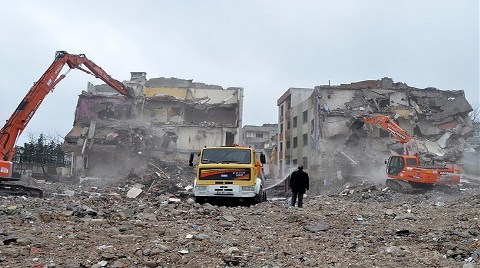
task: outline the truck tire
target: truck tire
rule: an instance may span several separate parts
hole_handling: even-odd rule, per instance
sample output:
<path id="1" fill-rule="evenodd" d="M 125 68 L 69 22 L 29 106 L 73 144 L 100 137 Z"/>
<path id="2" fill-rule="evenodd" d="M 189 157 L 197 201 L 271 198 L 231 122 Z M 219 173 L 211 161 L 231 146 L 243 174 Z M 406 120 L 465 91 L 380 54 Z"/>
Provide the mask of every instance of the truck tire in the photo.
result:
<path id="1" fill-rule="evenodd" d="M 195 202 L 200 204 L 204 204 L 206 202 L 206 198 L 204 197 L 195 197 Z"/>
<path id="2" fill-rule="evenodd" d="M 263 200 L 264 194 L 263 194 L 264 192 L 262 187 L 261 186 L 259 193 L 255 195 L 253 202 L 254 200 L 254 204 L 257 204 L 262 202 Z"/>

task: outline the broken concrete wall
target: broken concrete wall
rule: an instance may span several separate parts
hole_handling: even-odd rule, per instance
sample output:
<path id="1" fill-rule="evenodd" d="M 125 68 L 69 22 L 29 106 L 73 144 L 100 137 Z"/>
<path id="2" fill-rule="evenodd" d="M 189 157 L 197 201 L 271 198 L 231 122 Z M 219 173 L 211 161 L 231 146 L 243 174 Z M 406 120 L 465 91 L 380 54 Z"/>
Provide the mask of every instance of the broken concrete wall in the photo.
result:
<path id="1" fill-rule="evenodd" d="M 186 98 L 187 94 L 187 88 L 183 88 L 165 87 L 144 87 L 143 92 L 145 97 L 155 97 L 168 96 L 184 100 Z"/>
<path id="2" fill-rule="evenodd" d="M 133 100 L 128 98 L 123 97 L 111 96 L 100 96 L 88 94 L 81 94 L 78 99 L 77 106 L 75 112 L 75 122 L 87 122 L 91 120 L 104 119 L 102 120 L 115 119 L 124 120 L 132 118 L 133 104 Z"/>
<path id="3" fill-rule="evenodd" d="M 243 95 L 243 88 L 227 88 L 175 78 L 156 78 L 147 80 L 144 72 L 134 72 L 130 81 L 123 82 L 136 90 L 136 99 L 128 99 L 120 95 L 106 85 L 95 86 L 89 83 L 87 91 L 79 97 L 74 126 L 65 138 L 64 150 L 75 153 L 73 166 L 75 173 L 84 175 L 99 174 L 102 167 L 112 167 L 119 165 L 118 171 L 123 172 L 132 166 L 131 162 L 141 162 L 150 157 L 175 157 L 179 154 L 186 155 L 205 146 L 217 146 L 238 143 Z"/>
<path id="4" fill-rule="evenodd" d="M 326 116 L 322 117 L 321 127 L 322 131 L 322 136 L 326 138 L 331 138 L 339 135 L 343 135 L 346 139 L 346 137 L 345 133 L 348 133 L 350 128 L 350 119 L 346 117 L 331 115 L 333 116 Z"/>

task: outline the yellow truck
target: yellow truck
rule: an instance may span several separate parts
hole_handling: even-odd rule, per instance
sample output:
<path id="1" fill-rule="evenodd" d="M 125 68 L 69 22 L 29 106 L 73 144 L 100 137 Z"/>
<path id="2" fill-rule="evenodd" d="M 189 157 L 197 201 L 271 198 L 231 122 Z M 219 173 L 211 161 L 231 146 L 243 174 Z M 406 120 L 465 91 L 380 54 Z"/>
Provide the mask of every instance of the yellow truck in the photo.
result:
<path id="1" fill-rule="evenodd" d="M 264 178 L 262 165 L 266 163 L 264 153 L 259 153 L 259 159 L 257 159 L 257 154 L 253 148 L 245 146 L 233 145 L 232 146 L 204 147 L 198 155 L 199 157 L 198 164 L 196 168 L 196 176 L 193 189 L 196 202 L 201 203 L 229 198 L 254 204 L 266 201 L 266 194 L 264 190 Z M 193 166 L 194 153 L 190 157 L 189 165 Z"/>

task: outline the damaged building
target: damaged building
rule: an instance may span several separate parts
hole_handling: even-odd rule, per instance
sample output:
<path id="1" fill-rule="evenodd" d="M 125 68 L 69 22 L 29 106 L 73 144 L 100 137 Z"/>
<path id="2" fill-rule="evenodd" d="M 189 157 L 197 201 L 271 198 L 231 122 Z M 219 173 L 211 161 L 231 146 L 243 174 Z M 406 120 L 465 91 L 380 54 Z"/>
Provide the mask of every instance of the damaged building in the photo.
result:
<path id="1" fill-rule="evenodd" d="M 237 87 L 224 88 L 217 85 L 211 85 L 178 78 L 158 78 L 146 79 L 146 72 L 131 72 L 131 80 L 122 82 L 134 90 L 136 98 L 129 98 L 121 95 L 107 85 L 93 85 L 89 83 L 86 90 L 79 97 L 72 130 L 66 135 L 63 150 L 73 153 L 72 174 L 93 175 L 105 175 L 101 172 L 116 170 L 123 173 L 134 167 L 137 162 L 153 157 L 162 157 L 175 156 L 197 152 L 204 146 L 227 145 L 239 142 L 242 120 L 243 88 Z"/>
<path id="2" fill-rule="evenodd" d="M 247 125 L 242 128 L 242 140 L 241 144 L 250 146 L 255 149 L 264 149 L 266 142 L 269 142 L 271 137 L 276 135 L 278 131 L 278 124 L 270 124 L 266 123 L 261 126 Z"/>
<path id="3" fill-rule="evenodd" d="M 434 88 L 419 89 L 403 83 L 394 83 L 390 77 L 377 80 L 370 80 L 347 84 L 318 86 L 312 89 L 295 90 L 290 89 L 278 100 L 280 132 L 279 137 L 279 167 L 282 173 L 290 172 L 289 168 L 301 164 L 307 169 L 313 178 L 321 182 L 314 184 L 319 187 L 355 179 L 385 181 L 384 160 L 393 154 L 402 154 L 403 146 L 387 132 L 377 126 L 360 123 L 362 117 L 368 114 L 378 113 L 390 116 L 405 130 L 415 137 L 424 164 L 440 164 L 448 162 L 459 162 L 465 149 L 469 146 L 466 140 L 473 132 L 473 125 L 468 115 L 473 109 L 466 99 L 462 90 L 441 90 Z"/>

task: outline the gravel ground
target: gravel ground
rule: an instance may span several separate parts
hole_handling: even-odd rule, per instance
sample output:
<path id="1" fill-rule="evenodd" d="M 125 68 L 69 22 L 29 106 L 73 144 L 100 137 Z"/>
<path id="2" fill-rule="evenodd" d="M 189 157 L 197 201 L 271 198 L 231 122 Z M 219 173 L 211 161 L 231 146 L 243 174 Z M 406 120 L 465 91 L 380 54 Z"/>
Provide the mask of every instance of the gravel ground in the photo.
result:
<path id="1" fill-rule="evenodd" d="M 392 192 L 379 186 L 359 184 L 339 192 L 306 197 L 304 208 L 287 207 L 288 199 L 272 198 L 266 202 L 252 206 L 197 204 L 185 194 L 165 191 L 159 189 L 172 189 L 171 184 L 162 188 L 159 182 L 152 187 L 153 182 L 146 183 L 141 194 L 134 198 L 127 198 L 127 192 L 134 186 L 135 178 L 130 179 L 107 185 L 93 181 L 84 181 L 79 184 L 66 184 L 61 182 L 39 185 L 45 189 L 45 198 L 0 197 L 0 267 L 7 267 L 378 267 L 473 267 L 480 262 L 480 189 L 472 187 L 453 193 L 431 191 L 424 194 L 409 195 Z"/>

